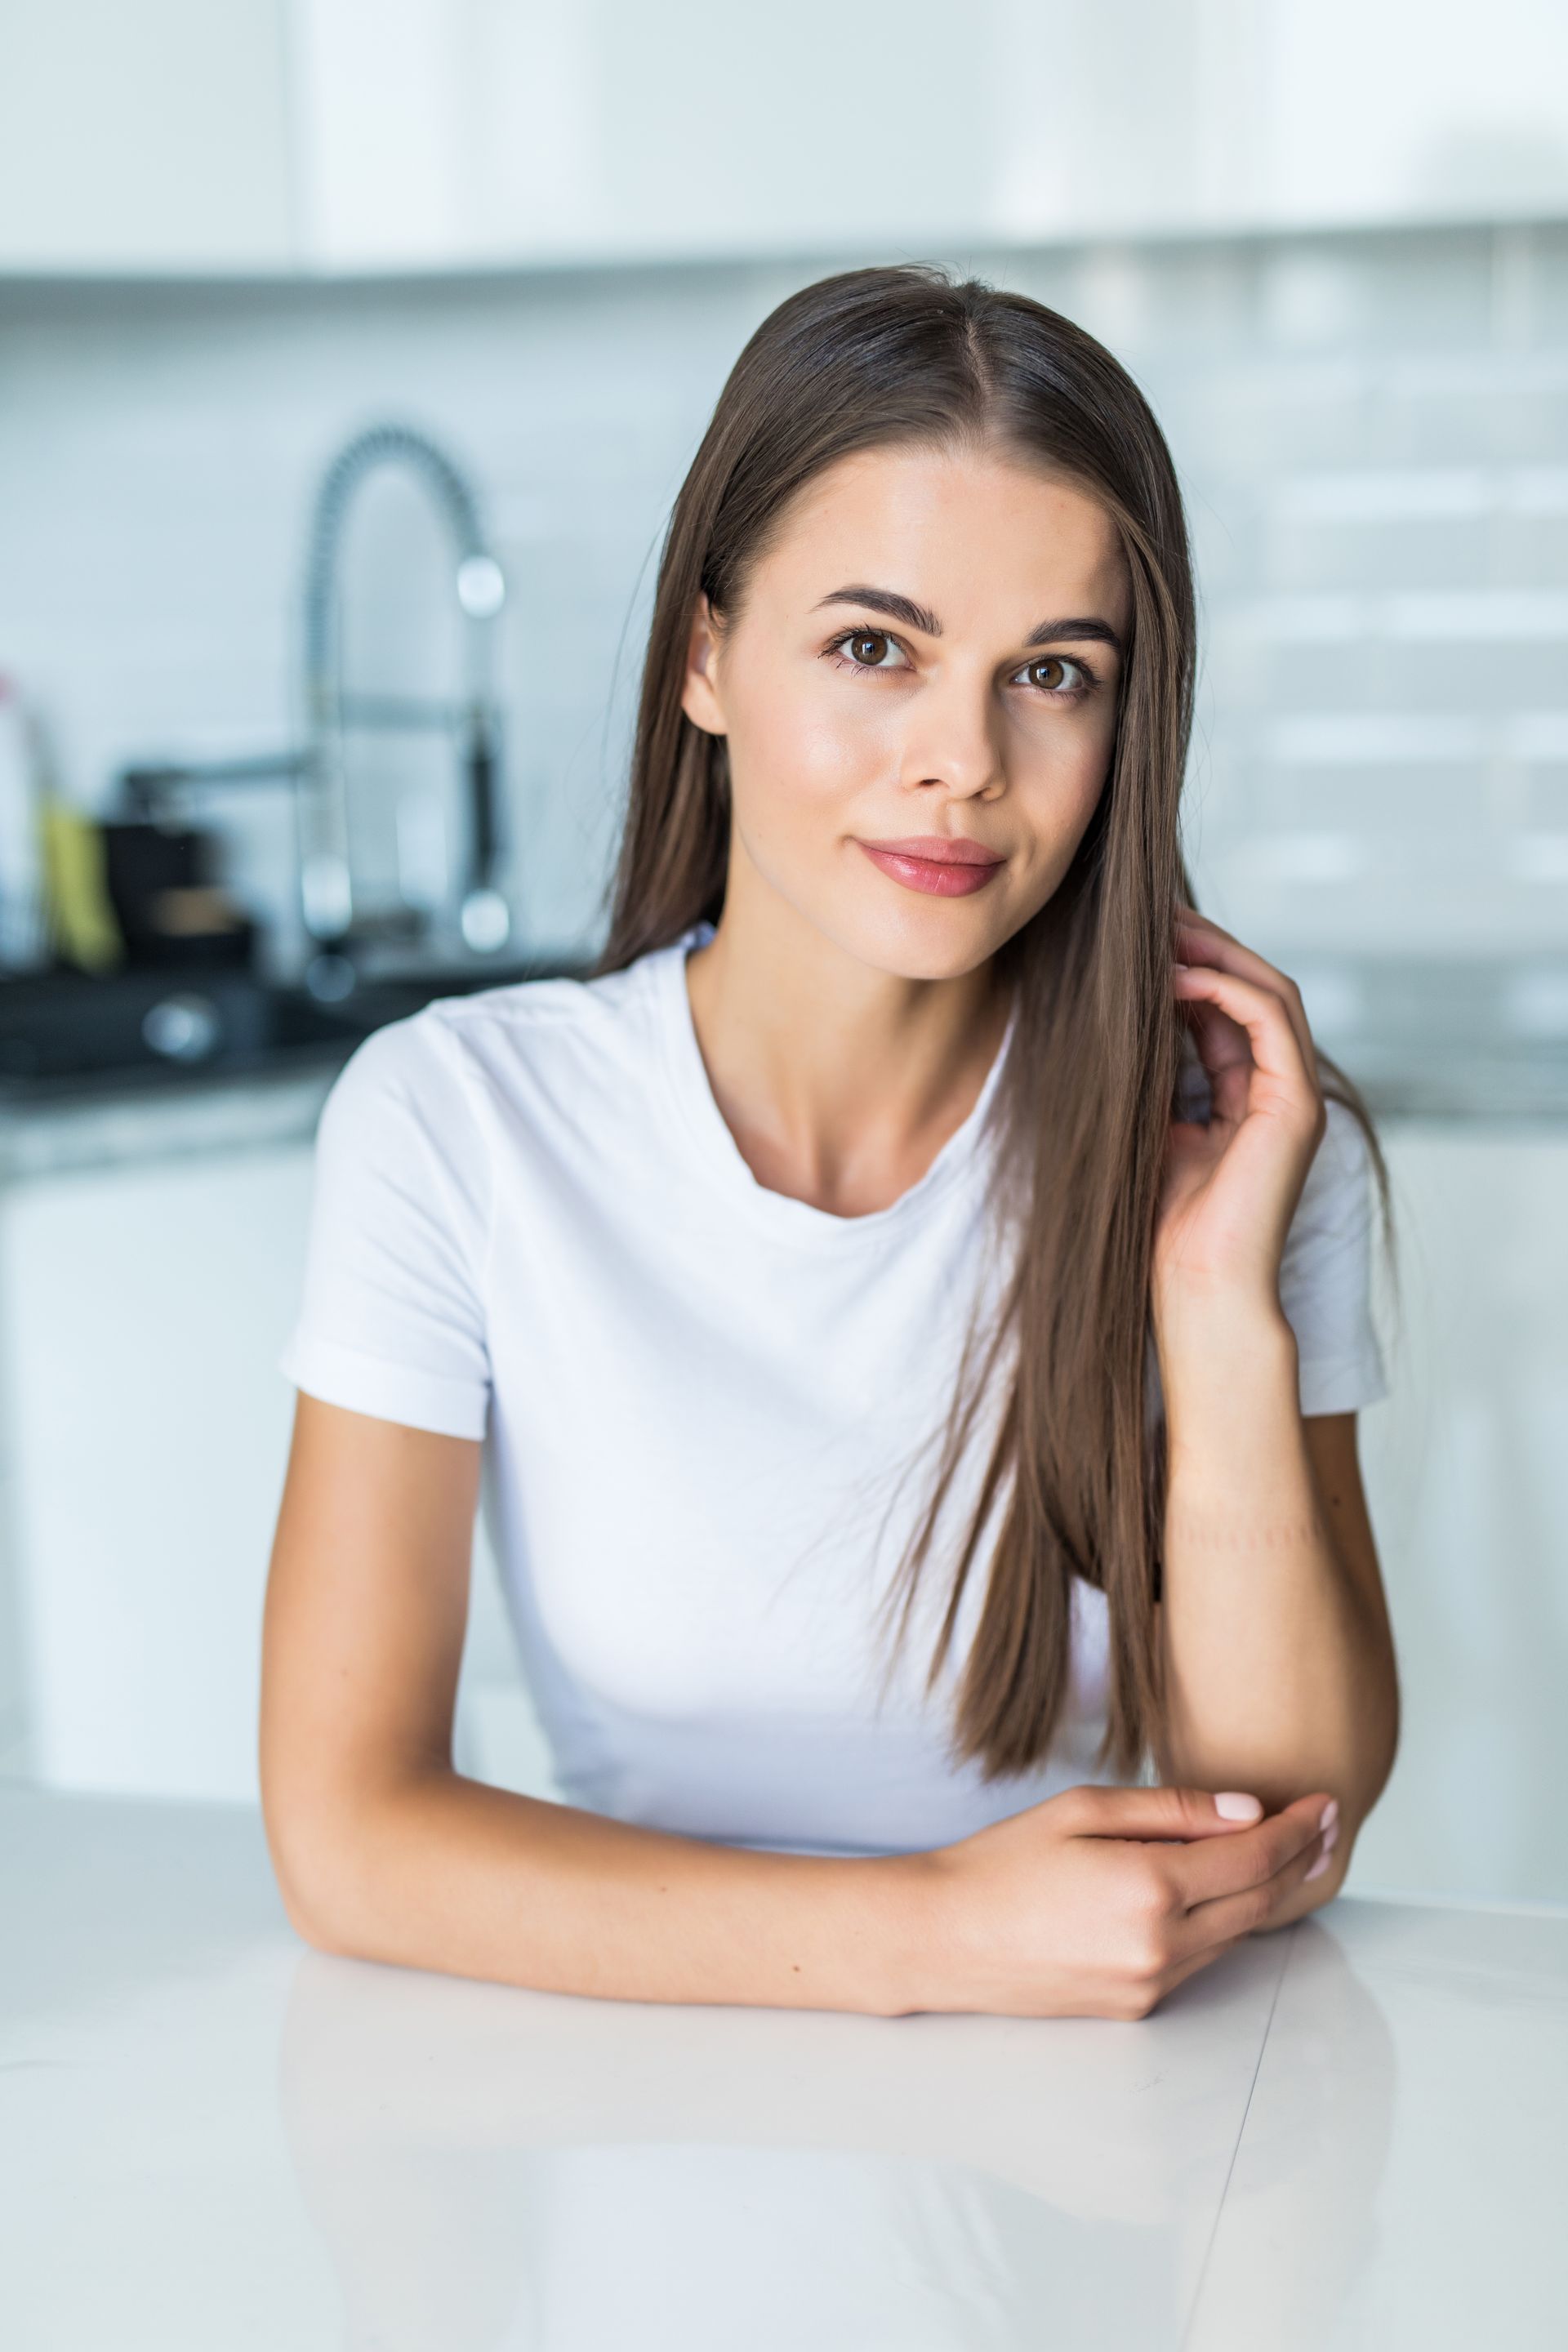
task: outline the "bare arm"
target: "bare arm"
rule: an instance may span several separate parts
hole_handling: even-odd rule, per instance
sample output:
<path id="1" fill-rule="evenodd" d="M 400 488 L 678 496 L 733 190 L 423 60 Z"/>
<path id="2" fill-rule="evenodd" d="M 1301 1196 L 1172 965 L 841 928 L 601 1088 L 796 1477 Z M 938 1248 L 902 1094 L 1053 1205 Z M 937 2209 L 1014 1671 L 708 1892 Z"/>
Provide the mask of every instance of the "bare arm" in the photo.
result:
<path id="1" fill-rule="evenodd" d="M 1340 1832 L 1326 1872 L 1300 1893 L 1285 1916 L 1293 1918 L 1339 1890 L 1357 1832 L 1388 1780 L 1399 1736 L 1395 1653 L 1358 1464 L 1353 1412 L 1303 1418 L 1299 1410 L 1297 1342 L 1285 1318 L 1250 1328 L 1227 1317 L 1206 1330 L 1165 1336 L 1172 1429 L 1162 1626 L 1167 1687 L 1168 1769 L 1174 1778 L 1255 1790 L 1270 1805 L 1287 1803 L 1302 1788 L 1329 1788 L 1342 1804 Z"/>
<path id="2" fill-rule="evenodd" d="M 1174 992 L 1191 1021 L 1210 1082 L 1211 1115 L 1205 1123 L 1172 1118 L 1154 1239 L 1152 1310 L 1167 1419 L 1169 1472 L 1159 1631 L 1166 1691 L 1163 1766 L 1213 1786 L 1217 1773 L 1278 1804 L 1318 1786 L 1332 1790 L 1342 1815 L 1330 1864 L 1285 1912 L 1290 1919 L 1338 1891 L 1357 1831 L 1388 1779 L 1398 1738 L 1398 1687 L 1393 1639 L 1357 1463 L 1354 1412 L 1304 1417 L 1300 1407 L 1300 1348 L 1279 1291 L 1289 1233 L 1331 1122 L 1299 984 L 1211 920 L 1181 908 L 1175 924 Z"/>
<path id="3" fill-rule="evenodd" d="M 879 2010 L 892 2005 L 905 1907 L 894 1898 L 897 1871 L 879 1860 L 858 1863 L 760 1854 L 625 1826 L 595 1814 L 489 1787 L 460 1777 L 449 1763 L 452 1717 L 465 1625 L 480 1445 L 355 1414 L 301 1395 L 266 1604 L 261 1748 L 263 1798 L 274 1862 L 291 1919 L 310 1942 L 363 1957 L 547 1989 L 657 2000 L 732 2001 Z"/>
<path id="4" fill-rule="evenodd" d="M 1318 1851 L 1321 1794 L 1254 1825 L 1222 1817 L 1201 1790 L 1075 1790 L 932 1853 L 855 1860 L 763 1853 L 656 1832 L 469 1781 L 451 1769 L 450 1729 L 465 1622 L 480 1447 L 301 1399 L 273 1558 L 265 1617 L 261 1741 L 263 1806 L 274 1863 L 290 1918 L 305 1938 L 329 1951 L 542 1989 L 648 2000 L 833 2008 L 889 2014 L 920 2008 L 1142 2016 L 1176 1982 L 1279 1914 Z"/>

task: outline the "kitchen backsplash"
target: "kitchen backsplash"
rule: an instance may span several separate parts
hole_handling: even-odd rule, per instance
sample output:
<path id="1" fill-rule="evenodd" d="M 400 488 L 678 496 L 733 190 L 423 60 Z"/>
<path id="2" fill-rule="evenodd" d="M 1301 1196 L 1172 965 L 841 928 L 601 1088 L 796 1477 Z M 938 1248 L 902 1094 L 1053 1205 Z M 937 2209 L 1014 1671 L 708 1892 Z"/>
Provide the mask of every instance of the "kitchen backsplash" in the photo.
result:
<path id="1" fill-rule="evenodd" d="M 1541 950 L 1568 943 L 1568 225 L 958 256 L 1069 313 L 1109 343 L 1146 388 L 1169 436 L 1187 494 L 1199 570 L 1204 651 L 1187 822 L 1205 906 L 1269 953 Z M 300 572 L 310 506 L 321 467 L 350 432 L 383 415 L 425 425 L 470 468 L 512 591 L 501 625 L 517 897 L 528 935 L 556 948 L 594 935 L 662 520 L 730 362 L 755 321 L 813 266 L 588 271 L 330 284 L 0 285 L 0 661 L 47 713 L 66 789 L 95 807 L 127 759 L 250 751 L 295 738 Z M 368 495 L 350 541 L 348 640 L 356 677 L 384 688 L 438 683 L 453 628 L 428 559 L 437 528 L 410 488 L 390 480 Z M 289 940 L 291 815 L 286 792 L 266 786 L 205 807 L 231 831 L 237 878 Z"/>

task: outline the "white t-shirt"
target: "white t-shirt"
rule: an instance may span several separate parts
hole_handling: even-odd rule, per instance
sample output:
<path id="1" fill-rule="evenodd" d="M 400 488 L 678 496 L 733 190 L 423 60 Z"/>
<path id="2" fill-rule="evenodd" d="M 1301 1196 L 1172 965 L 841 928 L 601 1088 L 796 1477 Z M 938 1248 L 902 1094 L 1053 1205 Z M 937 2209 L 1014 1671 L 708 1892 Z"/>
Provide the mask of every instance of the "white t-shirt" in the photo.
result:
<path id="1" fill-rule="evenodd" d="M 846 1219 L 762 1187 L 745 1164 L 711 1094 L 690 1015 L 684 958 L 711 932 L 698 924 L 682 940 L 604 979 L 530 982 L 436 1003 L 371 1035 L 339 1075 L 321 1118 L 305 1299 L 281 1369 L 309 1394 L 372 1416 L 486 1443 L 486 1508 L 522 1663 L 569 1801 L 631 1822 L 738 1844 L 868 1853 L 942 1844 L 1076 1783 L 1116 1777 L 1092 1760 L 1106 1709 L 1107 1618 L 1103 1595 L 1075 1578 L 1071 1701 L 1044 1766 L 990 1784 L 947 1750 L 952 1692 L 984 1589 L 976 1563 L 943 1681 L 923 1690 L 945 1583 L 942 1559 L 929 1560 L 906 1644 L 893 1664 L 877 1612 L 924 1495 L 969 1306 L 993 1272 L 984 1213 L 989 1110 L 1006 1042 L 972 1112 L 918 1182 L 883 1211 Z M 1298 1337 L 1303 1412 L 1358 1409 L 1388 1391 L 1369 1304 L 1370 1175 L 1357 1124 L 1334 1105 L 1286 1244 L 1280 1300 Z"/>

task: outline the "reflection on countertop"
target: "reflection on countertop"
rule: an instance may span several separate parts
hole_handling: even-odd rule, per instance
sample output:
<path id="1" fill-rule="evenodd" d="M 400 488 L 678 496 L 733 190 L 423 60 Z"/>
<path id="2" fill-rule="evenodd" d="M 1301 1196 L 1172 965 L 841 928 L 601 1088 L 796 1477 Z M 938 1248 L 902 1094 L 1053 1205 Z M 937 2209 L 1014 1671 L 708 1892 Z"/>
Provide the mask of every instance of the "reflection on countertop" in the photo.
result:
<path id="1" fill-rule="evenodd" d="M 158 2345 L 383 2343 L 446 2352 L 495 2346 L 594 2352 L 611 2345 L 970 2352 L 1137 2345 L 1150 2352 L 1319 2352 L 1352 2343 L 1394 2352 L 1555 2346 L 1565 2310 L 1554 2257 L 1568 2145 L 1568 1913 L 1339 1899 L 1285 1932 L 1244 1939 L 1138 2022 L 924 2015 L 900 2018 L 584 2000 L 310 1952 L 285 1925 L 253 1811 L 0 1793 L 0 1856 L 16 1929 L 0 1948 L 0 2202 L 16 2226 L 6 2304 L 22 2342 L 115 2341 L 126 2307 Z"/>

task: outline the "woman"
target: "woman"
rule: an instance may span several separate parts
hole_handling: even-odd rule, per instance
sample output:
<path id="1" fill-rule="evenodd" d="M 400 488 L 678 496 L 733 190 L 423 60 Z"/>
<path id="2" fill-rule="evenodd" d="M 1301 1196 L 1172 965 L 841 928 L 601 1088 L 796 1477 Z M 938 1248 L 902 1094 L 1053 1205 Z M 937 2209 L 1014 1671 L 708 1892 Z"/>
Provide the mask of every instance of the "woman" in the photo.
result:
<path id="1" fill-rule="evenodd" d="M 437 1003 L 361 1046 L 324 1112 L 306 1303 L 285 1363 L 301 1393 L 268 1600 L 261 1762 L 268 1836 L 291 1917 L 325 1948 L 543 1988 L 658 2000 L 1136 2016 L 1248 1932 L 1284 1925 L 1332 1895 L 1394 1753 L 1396 1669 L 1356 1462 L 1354 1410 L 1386 1391 L 1367 1301 L 1370 1129 L 1333 1100 L 1292 982 L 1194 910 L 1177 837 L 1194 665 L 1194 604 L 1180 497 L 1160 429 L 1124 371 L 1068 320 L 1020 297 L 904 268 L 830 278 L 783 303 L 742 353 L 676 505 L 659 572 L 609 943 L 597 973 Z M 481 1458 L 506 1598 L 568 1804 L 530 1800 L 455 1774 L 449 1747 Z"/>

